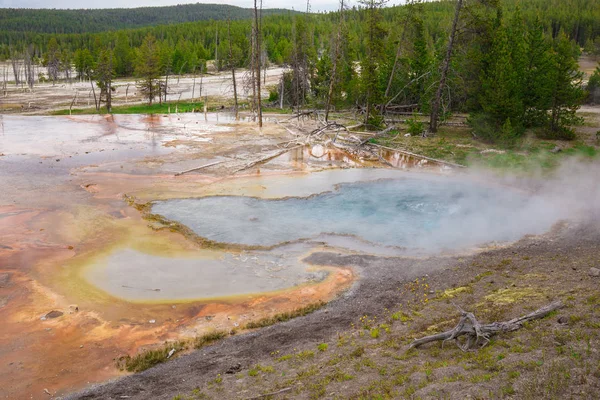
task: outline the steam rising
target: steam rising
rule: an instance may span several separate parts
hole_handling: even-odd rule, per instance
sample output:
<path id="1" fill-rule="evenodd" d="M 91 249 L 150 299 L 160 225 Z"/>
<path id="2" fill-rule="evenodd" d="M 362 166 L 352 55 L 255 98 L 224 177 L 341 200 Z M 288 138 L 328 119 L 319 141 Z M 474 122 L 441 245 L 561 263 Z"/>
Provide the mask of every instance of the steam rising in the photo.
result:
<path id="1" fill-rule="evenodd" d="M 405 251 L 436 252 L 443 250 L 458 250 L 492 242 L 515 241 L 527 234 L 541 234 L 547 231 L 557 222 L 563 219 L 599 216 L 600 166 L 591 164 L 569 163 L 561 167 L 551 180 L 540 176 L 526 179 L 513 177 L 498 178 L 479 172 L 447 177 L 421 174 L 403 174 L 394 179 L 375 180 L 342 184 L 332 191 L 304 198 L 290 198 L 270 200 L 238 196 L 216 196 L 197 199 L 170 200 L 156 203 L 153 208 L 154 212 L 187 225 L 200 236 L 219 242 L 256 246 L 273 246 L 301 240 L 317 240 L 327 242 L 331 245 L 358 249 L 360 243 L 369 243 L 374 250 L 395 248 L 399 253 Z"/>

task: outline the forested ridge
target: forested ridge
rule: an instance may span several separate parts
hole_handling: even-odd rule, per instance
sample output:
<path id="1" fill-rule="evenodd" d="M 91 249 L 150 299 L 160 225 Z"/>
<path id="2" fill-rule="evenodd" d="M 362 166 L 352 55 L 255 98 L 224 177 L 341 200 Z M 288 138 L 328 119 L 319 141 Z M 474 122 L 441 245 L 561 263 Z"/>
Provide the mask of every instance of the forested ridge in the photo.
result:
<path id="1" fill-rule="evenodd" d="M 198 21 L 234 19 L 232 20 L 250 19 L 253 10 L 234 6 L 221 4 L 197 4 L 184 4 L 173 6 L 106 9 L 28 9 L 0 8 L 0 30 L 8 32 L 48 33 L 55 34 L 90 33 L 128 29 L 149 26 L 173 24 Z M 291 12 L 290 10 L 280 9 L 266 9 L 262 11 L 266 15 Z"/>
<path id="2" fill-rule="evenodd" d="M 428 2 L 412 0 L 405 6 L 385 7 L 385 0 L 362 0 L 360 7 L 346 8 L 341 0 L 341 11 L 322 14 L 300 14 L 254 15 L 254 20 L 202 21 L 99 33 L 65 34 L 41 34 L 26 32 L 2 32 L 0 54 L 3 58 L 22 59 L 25 66 L 38 61 L 48 68 L 47 80 L 69 79 L 74 66 L 79 79 L 96 79 L 100 87 L 109 87 L 101 95 L 110 96 L 110 82 L 113 77 L 137 76 L 141 92 L 150 100 L 166 98 L 169 75 L 206 73 L 207 60 L 213 60 L 217 69 L 234 71 L 237 67 L 250 68 L 256 86 L 260 70 L 272 64 L 285 65 L 287 70 L 278 86 L 271 88 L 270 103 L 297 108 L 352 108 L 360 110 L 366 126 L 381 126 L 385 115 L 396 112 L 431 114 L 430 132 L 435 132 L 438 123 L 454 112 L 468 113 L 474 136 L 510 146 L 529 129 L 535 129 L 541 137 L 571 139 L 574 133 L 569 127 L 578 121 L 575 112 L 586 96 L 577 60 L 581 53 L 600 54 L 600 8 L 595 0 L 463 0 Z M 415 120 L 411 126 L 411 132 L 422 132 L 426 128 Z M 599 78 L 594 75 L 589 81 L 595 85 Z"/>

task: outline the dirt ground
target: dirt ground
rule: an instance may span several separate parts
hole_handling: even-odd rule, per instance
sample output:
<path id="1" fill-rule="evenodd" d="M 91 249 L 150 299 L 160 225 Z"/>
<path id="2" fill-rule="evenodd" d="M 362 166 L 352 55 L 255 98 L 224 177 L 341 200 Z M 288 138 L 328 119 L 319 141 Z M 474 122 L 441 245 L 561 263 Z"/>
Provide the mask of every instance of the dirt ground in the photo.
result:
<path id="1" fill-rule="evenodd" d="M 572 398 L 593 399 L 600 393 L 600 308 L 599 277 L 590 277 L 590 268 L 600 264 L 600 220 L 582 223 L 570 222 L 557 225 L 553 231 L 540 237 L 528 237 L 511 246 L 462 257 L 437 257 L 424 259 L 386 258 L 359 255 L 347 256 L 326 252 L 312 254 L 307 261 L 315 264 L 352 266 L 361 277 L 354 286 L 322 310 L 308 316 L 250 333 L 229 338 L 218 344 L 141 373 L 67 397 L 71 399 L 251 399 L 264 394 L 282 392 L 271 397 L 284 399 L 445 398 L 507 398 L 530 399 Z M 480 351 L 463 352 L 450 342 L 443 347 L 438 343 L 407 351 L 411 339 L 451 328 L 458 320 L 459 313 L 452 303 L 462 306 L 483 322 L 502 321 L 525 314 L 555 300 L 561 300 L 565 307 L 543 320 L 527 324 L 521 331 L 500 335 Z"/>

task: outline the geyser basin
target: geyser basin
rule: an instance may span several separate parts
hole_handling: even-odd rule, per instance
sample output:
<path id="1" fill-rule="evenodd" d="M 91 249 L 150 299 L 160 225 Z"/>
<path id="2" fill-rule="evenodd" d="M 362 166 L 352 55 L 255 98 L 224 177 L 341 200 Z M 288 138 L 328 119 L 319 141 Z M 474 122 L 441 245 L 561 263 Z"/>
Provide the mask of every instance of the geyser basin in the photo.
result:
<path id="1" fill-rule="evenodd" d="M 309 270 L 307 265 L 297 260 L 307 249 L 302 245 L 286 247 L 274 252 L 257 252 L 237 254 L 206 252 L 176 255 L 171 254 L 163 256 L 151 254 L 129 248 L 117 250 L 87 265 L 84 275 L 85 279 L 111 295 L 133 302 L 149 302 L 184 301 L 230 297 L 282 290 L 306 283 L 322 281 L 329 273 L 324 270 Z M 286 259 L 281 251 L 285 251 Z"/>
<path id="2" fill-rule="evenodd" d="M 553 216 L 553 207 L 540 199 L 510 189 L 484 186 L 474 183 L 466 178 L 417 176 L 398 179 L 386 179 L 340 184 L 332 191 L 301 198 L 265 199 L 240 196 L 218 196 L 160 201 L 153 205 L 152 212 L 190 227 L 197 235 L 217 242 L 268 247 L 304 239 L 326 240 L 335 238 L 338 246 L 341 235 L 383 246 L 427 250 L 457 249 L 490 242 L 516 240 L 526 234 L 544 233 L 556 221 Z"/>

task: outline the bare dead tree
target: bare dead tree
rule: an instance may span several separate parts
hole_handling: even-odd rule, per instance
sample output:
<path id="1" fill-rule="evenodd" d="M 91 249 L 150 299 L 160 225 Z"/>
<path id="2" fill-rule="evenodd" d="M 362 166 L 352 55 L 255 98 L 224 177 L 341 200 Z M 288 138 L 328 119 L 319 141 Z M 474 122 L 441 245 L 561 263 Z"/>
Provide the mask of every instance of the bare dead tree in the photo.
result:
<path id="1" fill-rule="evenodd" d="M 239 118 L 238 113 L 238 107 L 237 86 L 235 72 L 235 63 L 233 53 L 233 49 L 231 37 L 230 27 L 231 23 L 230 19 L 228 19 L 228 30 L 229 52 L 229 66 L 231 70 L 232 76 L 232 81 L 234 97 L 234 111 L 236 122 Z"/>
<path id="2" fill-rule="evenodd" d="M 199 94 L 200 100 L 202 97 L 203 81 L 204 67 L 204 63 L 201 62 L 200 67 L 200 79 L 199 90 Z"/>
<path id="3" fill-rule="evenodd" d="M 409 24 L 412 14 L 414 4 L 420 2 L 420 0 L 410 0 L 405 6 L 406 12 L 402 30 L 398 43 L 394 62 L 389 78 L 385 93 L 386 100 L 389 96 L 393 81 L 398 65 L 402 52 L 402 47 L 404 43 Z"/>
<path id="4" fill-rule="evenodd" d="M 254 0 L 254 46 L 255 50 L 254 52 L 255 60 L 254 65 L 256 72 L 255 71 L 256 88 L 255 92 L 256 104 L 258 119 L 258 125 L 261 129 L 263 125 L 262 115 L 261 98 L 261 90 L 260 67 L 260 51 L 261 47 L 260 32 L 261 30 L 259 18 L 259 11 L 258 7 L 257 0 Z M 260 0 L 260 13 L 262 16 L 262 0 Z"/>
<path id="5" fill-rule="evenodd" d="M 218 52 L 219 40 L 218 33 L 219 35 L 218 24 L 218 20 L 216 23 L 216 27 L 215 46 L 215 67 L 218 72 L 220 70 L 219 65 Z"/>
<path id="6" fill-rule="evenodd" d="M 93 94 L 95 105 L 96 112 L 97 111 L 99 111 L 99 107 L 100 107 L 99 103 L 97 99 L 95 90 L 94 83 L 93 79 L 90 78 L 90 82 Z"/>
<path id="7" fill-rule="evenodd" d="M 25 79 L 28 86 L 30 90 L 32 90 L 35 82 L 35 73 L 32 59 L 33 49 L 34 51 L 33 45 L 29 45 L 24 54 L 24 67 Z"/>
<path id="8" fill-rule="evenodd" d="M 338 27 L 335 42 L 333 60 L 332 73 L 331 77 L 326 101 L 325 112 L 325 121 L 328 121 L 332 98 L 336 83 L 337 83 L 337 75 L 338 67 L 340 62 L 341 54 L 340 50 L 341 42 L 342 38 L 341 38 L 344 21 L 344 0 L 340 0 L 339 17 Z"/>
<path id="9" fill-rule="evenodd" d="M 6 66 L 3 66 L 3 89 L 4 97 L 8 96 L 7 95 L 7 78 L 8 72 Z"/>
<path id="10" fill-rule="evenodd" d="M 440 80 L 432 106 L 431 111 L 429 131 L 433 133 L 437 133 L 439 115 L 441 100 L 446 81 L 451 59 L 453 47 L 456 35 L 461 9 L 463 4 L 463 0 L 457 0 L 453 22 L 445 57 L 440 70 Z"/>
<path id="11" fill-rule="evenodd" d="M 15 85 L 18 86 L 21 82 L 21 66 L 20 59 L 22 55 L 18 53 L 16 52 L 18 51 L 11 51 L 11 63 L 15 80 Z"/>
<path id="12" fill-rule="evenodd" d="M 251 50 L 250 69 L 249 73 L 246 73 L 244 77 L 246 82 L 245 86 L 248 86 L 248 79 L 250 80 L 250 84 L 252 91 L 252 101 L 251 105 L 252 117 L 253 121 L 256 121 L 256 113 L 257 99 L 256 92 L 255 63 L 256 61 L 255 50 L 256 52 L 255 43 L 254 25 L 253 23 L 250 39 Z"/>

